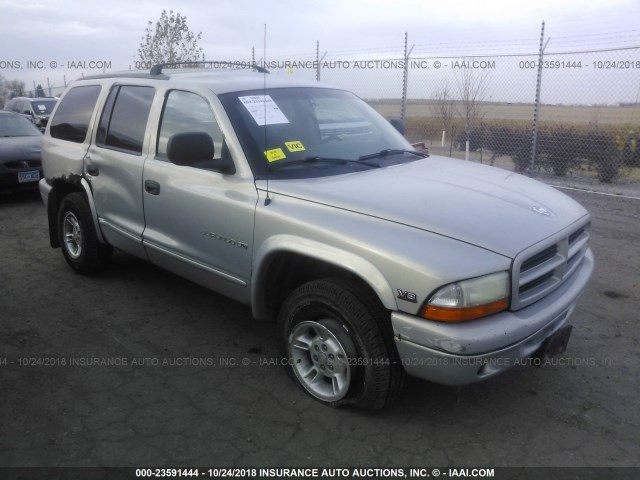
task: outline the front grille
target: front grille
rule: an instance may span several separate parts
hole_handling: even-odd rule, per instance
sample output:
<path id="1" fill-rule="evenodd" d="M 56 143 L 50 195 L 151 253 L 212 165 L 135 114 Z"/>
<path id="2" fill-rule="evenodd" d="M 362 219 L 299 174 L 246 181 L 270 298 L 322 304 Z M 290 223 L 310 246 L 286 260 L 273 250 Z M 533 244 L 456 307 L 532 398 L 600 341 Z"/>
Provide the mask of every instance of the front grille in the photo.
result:
<path id="1" fill-rule="evenodd" d="M 545 283 L 553 277 L 554 273 L 555 272 L 551 271 L 541 276 L 536 278 L 533 280 L 526 283 L 519 288 L 519 294 L 521 295 Z"/>
<path id="2" fill-rule="evenodd" d="M 17 161 L 11 161 L 2 163 L 4 166 L 10 169 L 18 170 L 28 168 L 39 168 L 42 164 L 40 160 L 26 160 L 24 161 L 21 160 Z"/>
<path id="3" fill-rule="evenodd" d="M 570 245 L 574 243 L 582 234 L 585 230 L 585 227 L 581 227 L 570 235 L 569 238 L 569 243 Z"/>
<path id="4" fill-rule="evenodd" d="M 512 293 L 512 309 L 517 310 L 525 307 L 544 297 L 560 286 L 577 268 L 588 249 L 589 241 L 589 224 L 587 223 L 564 234 L 559 235 L 518 255 L 514 261 Z"/>
<path id="5" fill-rule="evenodd" d="M 558 250 L 557 245 L 552 245 L 552 246 L 540 252 L 529 258 L 523 262 L 520 271 L 524 272 L 531 269 L 538 265 L 543 263 L 551 258 L 555 256 Z"/>

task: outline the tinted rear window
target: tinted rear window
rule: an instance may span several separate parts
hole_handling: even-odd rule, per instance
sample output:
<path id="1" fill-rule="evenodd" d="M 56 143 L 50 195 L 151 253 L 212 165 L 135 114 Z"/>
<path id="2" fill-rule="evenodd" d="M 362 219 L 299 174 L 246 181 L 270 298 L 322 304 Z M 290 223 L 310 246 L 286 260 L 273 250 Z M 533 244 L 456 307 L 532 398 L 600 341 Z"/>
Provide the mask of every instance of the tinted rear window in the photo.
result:
<path id="1" fill-rule="evenodd" d="M 98 97 L 102 88 L 96 84 L 90 86 L 85 86 L 73 87 L 62 99 L 50 126 L 50 133 L 52 137 L 77 143 L 83 143 L 86 137 L 90 120 Z"/>
<path id="2" fill-rule="evenodd" d="M 105 106 L 98 133 L 97 143 L 101 144 L 104 140 L 104 146 L 138 154 L 142 152 L 143 142 L 149 113 L 155 92 L 154 87 L 136 86 L 120 86 L 111 92 L 109 100 Z M 104 137 L 106 129 L 106 140 Z M 115 103 L 111 102 L 115 99 Z"/>
<path id="3" fill-rule="evenodd" d="M 48 100 L 40 99 L 34 99 L 31 103 L 32 108 L 36 115 L 50 115 L 55 107 L 57 100 L 53 100 L 47 99 Z"/>

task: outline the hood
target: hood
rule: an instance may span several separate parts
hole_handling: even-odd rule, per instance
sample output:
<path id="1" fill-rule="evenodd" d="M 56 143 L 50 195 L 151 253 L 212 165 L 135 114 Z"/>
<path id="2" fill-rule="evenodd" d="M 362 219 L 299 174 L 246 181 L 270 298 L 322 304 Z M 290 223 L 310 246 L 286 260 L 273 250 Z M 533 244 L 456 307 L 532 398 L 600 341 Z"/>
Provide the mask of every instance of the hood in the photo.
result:
<path id="1" fill-rule="evenodd" d="M 588 212 L 572 199 L 549 186 L 521 175 L 501 169 L 450 158 L 433 156 L 425 159 L 395 166 L 351 174 L 309 179 L 270 181 L 270 191 L 387 220 L 460 240 L 512 258 L 526 248 L 544 239 L 577 221 Z"/>
<path id="2" fill-rule="evenodd" d="M 41 147 L 43 139 L 43 135 L 35 135 L 33 136 L 7 137 L 0 137 L 0 163 L 8 161 L 23 160 L 41 160 Z"/>

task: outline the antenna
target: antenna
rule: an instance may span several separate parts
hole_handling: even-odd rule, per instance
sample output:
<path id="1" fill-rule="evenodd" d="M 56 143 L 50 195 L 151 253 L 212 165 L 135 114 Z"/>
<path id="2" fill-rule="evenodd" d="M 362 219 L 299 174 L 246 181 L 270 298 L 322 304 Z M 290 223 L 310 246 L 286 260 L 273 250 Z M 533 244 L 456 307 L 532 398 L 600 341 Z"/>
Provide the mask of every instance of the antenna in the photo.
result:
<path id="1" fill-rule="evenodd" d="M 263 124 L 264 132 L 264 146 L 263 150 L 266 156 L 267 146 L 267 117 L 266 94 L 266 73 L 263 72 L 263 96 L 264 118 L 264 126 Z M 266 197 L 264 202 L 264 206 L 268 206 L 271 202 L 269 194 L 269 169 L 267 166 L 266 181 Z M 263 52 L 263 57 L 264 61 L 263 65 L 266 65 L 266 49 L 267 27 L 266 22 L 264 25 Z"/>

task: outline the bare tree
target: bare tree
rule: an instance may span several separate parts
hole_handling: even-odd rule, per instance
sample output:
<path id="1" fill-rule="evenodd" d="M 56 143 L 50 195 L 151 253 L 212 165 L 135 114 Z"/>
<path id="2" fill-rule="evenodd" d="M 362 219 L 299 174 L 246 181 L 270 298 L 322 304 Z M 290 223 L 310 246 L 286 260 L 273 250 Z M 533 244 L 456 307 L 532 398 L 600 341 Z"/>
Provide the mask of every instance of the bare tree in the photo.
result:
<path id="1" fill-rule="evenodd" d="M 487 95 L 487 72 L 482 73 L 470 67 L 467 60 L 467 66 L 460 69 L 456 76 L 457 88 L 457 94 L 459 98 L 459 102 L 457 112 L 463 121 L 466 137 L 466 141 L 471 142 L 472 134 L 477 124 L 483 119 L 487 112 L 485 102 Z"/>
<path id="2" fill-rule="evenodd" d="M 450 131 L 455 113 L 455 107 L 453 95 L 450 89 L 448 82 L 445 79 L 435 91 L 433 95 L 434 101 L 433 109 L 436 117 L 440 119 L 443 131 Z"/>
<path id="3" fill-rule="evenodd" d="M 8 90 L 9 98 L 12 98 L 20 96 L 25 96 L 26 89 L 25 82 L 17 80 L 12 80 L 5 83 L 5 88 Z"/>
<path id="4" fill-rule="evenodd" d="M 4 108 L 8 95 L 8 92 L 6 88 L 5 81 L 4 77 L 0 73 L 0 109 Z"/>
<path id="5" fill-rule="evenodd" d="M 196 61 L 201 59 L 204 50 L 197 44 L 201 38 L 202 32 L 195 34 L 187 27 L 186 17 L 172 11 L 168 13 L 164 9 L 160 18 L 154 25 L 150 20 L 138 50 L 138 59 L 142 64 L 152 65 L 160 63 L 187 61 Z"/>

